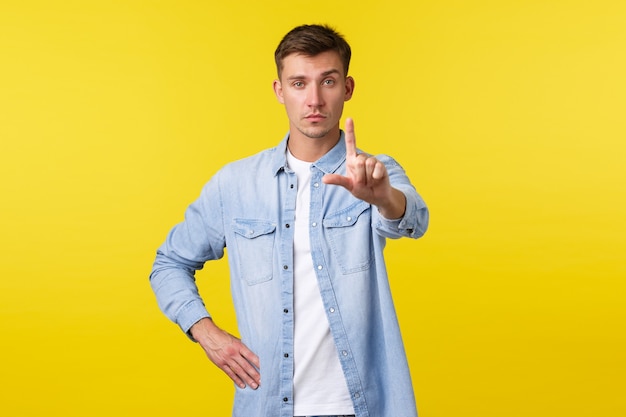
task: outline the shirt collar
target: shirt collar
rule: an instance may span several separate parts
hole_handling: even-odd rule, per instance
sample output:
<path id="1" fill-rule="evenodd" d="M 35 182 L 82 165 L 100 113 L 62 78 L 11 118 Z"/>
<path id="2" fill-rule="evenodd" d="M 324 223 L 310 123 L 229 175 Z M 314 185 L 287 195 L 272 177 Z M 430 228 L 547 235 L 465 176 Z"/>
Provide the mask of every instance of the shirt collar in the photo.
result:
<path id="1" fill-rule="evenodd" d="M 345 160 L 346 154 L 346 150 L 344 132 L 340 130 L 340 138 L 336 145 L 329 151 L 317 161 L 312 164 L 326 174 L 330 173 L 334 173 L 341 165 Z"/>
<path id="2" fill-rule="evenodd" d="M 271 167 L 273 175 L 276 176 L 280 171 L 284 170 L 287 165 L 286 151 L 287 147 L 287 142 L 289 137 L 289 133 L 287 133 L 280 143 L 274 148 L 274 153 L 271 160 Z"/>
<path id="3" fill-rule="evenodd" d="M 322 157 L 312 164 L 326 174 L 335 172 L 341 165 L 344 161 L 346 156 L 345 135 L 343 131 L 340 131 L 340 138 L 336 145 Z M 289 137 L 289 133 L 287 133 L 280 143 L 274 148 L 274 154 L 271 161 L 271 168 L 274 175 L 276 175 L 287 166 L 286 149 L 287 151 L 287 142 Z"/>

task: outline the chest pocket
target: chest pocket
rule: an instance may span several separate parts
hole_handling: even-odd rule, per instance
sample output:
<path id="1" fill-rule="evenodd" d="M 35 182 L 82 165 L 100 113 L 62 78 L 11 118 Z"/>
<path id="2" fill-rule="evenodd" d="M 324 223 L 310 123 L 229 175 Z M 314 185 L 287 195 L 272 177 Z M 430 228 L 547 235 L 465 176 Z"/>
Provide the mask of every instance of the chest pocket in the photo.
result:
<path id="1" fill-rule="evenodd" d="M 232 225 L 235 238 L 236 250 L 233 254 L 236 258 L 236 262 L 238 262 L 240 278 L 246 281 L 248 285 L 253 285 L 271 280 L 273 268 L 273 255 L 276 230 L 276 226 L 273 222 L 251 219 L 234 219 Z"/>
<path id="2" fill-rule="evenodd" d="M 343 274 L 348 274 L 369 269 L 373 258 L 373 253 L 371 219 L 371 205 L 362 201 L 359 201 L 347 208 L 329 215 L 323 220 L 323 224 L 327 232 L 329 243 L 334 256 L 334 260 L 339 264 Z"/>

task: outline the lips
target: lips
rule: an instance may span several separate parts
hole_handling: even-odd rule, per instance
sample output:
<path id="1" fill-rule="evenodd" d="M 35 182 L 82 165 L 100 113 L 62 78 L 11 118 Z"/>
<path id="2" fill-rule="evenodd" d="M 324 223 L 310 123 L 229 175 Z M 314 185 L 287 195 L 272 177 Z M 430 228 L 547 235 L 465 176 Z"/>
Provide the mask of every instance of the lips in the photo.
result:
<path id="1" fill-rule="evenodd" d="M 321 114 L 312 114 L 306 116 L 305 119 L 311 122 L 318 122 L 323 120 L 327 117 Z"/>

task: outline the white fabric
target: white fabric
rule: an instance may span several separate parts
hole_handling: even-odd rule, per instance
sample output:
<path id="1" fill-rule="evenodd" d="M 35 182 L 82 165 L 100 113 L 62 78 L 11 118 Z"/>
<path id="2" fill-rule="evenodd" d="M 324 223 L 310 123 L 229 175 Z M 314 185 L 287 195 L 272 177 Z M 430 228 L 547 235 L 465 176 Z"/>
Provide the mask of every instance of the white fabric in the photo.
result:
<path id="1" fill-rule="evenodd" d="M 354 410 L 325 312 L 311 256 L 309 229 L 311 163 L 298 160 L 288 151 L 287 159 L 289 167 L 295 172 L 298 180 L 294 238 L 294 319 L 295 323 L 294 336 L 294 415 L 320 415 L 353 414 Z"/>

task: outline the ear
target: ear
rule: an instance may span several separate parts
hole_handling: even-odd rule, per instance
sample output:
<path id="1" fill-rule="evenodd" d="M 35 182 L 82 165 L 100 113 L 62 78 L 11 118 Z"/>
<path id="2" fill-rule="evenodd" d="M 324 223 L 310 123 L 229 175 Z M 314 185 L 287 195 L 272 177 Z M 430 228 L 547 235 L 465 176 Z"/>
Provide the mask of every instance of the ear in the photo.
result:
<path id="1" fill-rule="evenodd" d="M 354 77 L 348 76 L 345 81 L 345 92 L 344 101 L 346 101 L 350 100 L 353 94 L 355 86 L 355 82 L 353 78 Z"/>
<path id="2" fill-rule="evenodd" d="M 282 86 L 281 82 L 278 80 L 274 80 L 273 85 L 273 89 L 276 96 L 278 100 L 281 104 L 284 104 L 284 102 Z"/>

